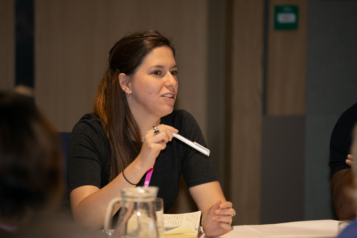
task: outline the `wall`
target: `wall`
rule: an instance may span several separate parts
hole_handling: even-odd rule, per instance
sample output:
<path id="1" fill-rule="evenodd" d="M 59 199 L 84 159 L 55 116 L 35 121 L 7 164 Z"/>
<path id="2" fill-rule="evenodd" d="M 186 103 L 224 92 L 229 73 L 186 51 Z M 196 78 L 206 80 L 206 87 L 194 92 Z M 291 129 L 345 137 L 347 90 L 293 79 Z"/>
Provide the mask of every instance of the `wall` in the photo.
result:
<path id="1" fill-rule="evenodd" d="M 0 89 L 4 90 L 5 89 L 12 89 L 15 85 L 15 39 L 14 6 L 14 0 L 2 0 L 0 3 L 0 53 L 1 51 L 0 58 Z"/>
<path id="2" fill-rule="evenodd" d="M 305 111 L 305 87 L 306 65 L 307 18 L 308 0 L 269 0 L 269 17 L 267 55 L 267 97 L 266 99 L 267 109 L 266 115 L 304 115 Z M 274 7 L 279 5 L 293 5 L 298 7 L 298 29 L 294 30 L 274 30 Z"/>
<path id="3" fill-rule="evenodd" d="M 206 85 L 207 26 L 207 1 L 165 1 L 159 0 L 149 2 L 145 1 L 108 1 L 104 2 L 94 0 L 66 1 L 58 0 L 52 1 L 36 0 L 36 7 L 36 87 L 35 94 L 38 105 L 55 123 L 60 131 L 66 132 L 71 131 L 74 125 L 83 114 L 92 111 L 92 105 L 98 83 L 105 70 L 109 50 L 115 42 L 129 32 L 148 29 L 156 29 L 165 35 L 173 39 L 177 49 L 177 60 L 180 72 L 179 78 L 180 88 L 177 105 L 178 108 L 184 108 L 195 116 L 201 127 L 204 135 L 206 135 Z"/>
<path id="4" fill-rule="evenodd" d="M 264 76 L 265 84 L 263 101 L 264 105 L 262 124 L 263 129 L 262 138 L 262 149 L 261 164 L 262 168 L 261 211 L 261 223 L 274 223 L 303 220 L 304 216 L 304 151 L 305 129 L 305 94 L 306 72 L 306 54 L 308 7 L 308 0 L 269 0 L 266 6 L 266 32 L 265 39 L 266 43 L 265 68 Z M 274 30 L 274 7 L 279 5 L 293 5 L 298 7 L 298 28 L 294 30 Z"/>
<path id="5" fill-rule="evenodd" d="M 228 37 L 229 39 L 228 33 L 229 31 L 226 26 L 227 17 L 227 10 L 231 5 L 226 1 L 208 0 L 208 22 L 207 65 L 207 90 L 206 97 L 207 113 L 206 117 L 207 121 L 207 132 L 206 141 L 211 151 L 210 155 L 213 159 L 218 176 L 218 178 L 227 197 L 229 192 L 228 184 L 230 178 L 225 168 L 229 163 L 228 159 L 225 155 L 225 146 L 227 143 L 227 137 L 224 130 L 225 122 L 225 100 L 226 96 L 225 89 L 227 85 L 227 78 L 229 77 L 226 72 L 226 65 L 230 63 L 226 59 L 226 47 L 225 43 Z"/>
<path id="6" fill-rule="evenodd" d="M 262 223 L 272 223 L 298 220 L 331 219 L 336 218 L 332 206 L 330 191 L 330 170 L 328 166 L 329 154 L 329 142 L 333 127 L 341 113 L 357 101 L 355 90 L 357 85 L 356 75 L 357 51 L 357 34 L 355 27 L 357 20 L 357 1 L 332 1 L 313 0 L 305 1 L 283 0 L 271 0 L 267 3 L 270 8 L 268 16 L 269 22 L 267 39 L 266 74 L 264 106 L 266 114 L 263 118 L 262 155 Z M 293 4 L 299 6 L 299 27 L 297 31 L 280 32 L 272 30 L 272 7 L 278 4 Z"/>
<path id="7" fill-rule="evenodd" d="M 229 122 L 226 126 L 230 133 L 228 139 L 230 145 L 229 152 L 230 164 L 229 162 L 230 184 L 230 199 L 233 203 L 238 216 L 234 218 L 234 224 L 255 224 L 260 222 L 260 207 L 261 175 L 260 158 L 261 136 L 262 108 L 262 65 L 261 65 L 263 53 L 263 12 L 264 6 L 263 1 L 257 0 L 250 1 L 232 1 L 232 39 L 230 83 L 229 88 L 226 92 L 229 97 L 228 112 L 230 117 Z"/>

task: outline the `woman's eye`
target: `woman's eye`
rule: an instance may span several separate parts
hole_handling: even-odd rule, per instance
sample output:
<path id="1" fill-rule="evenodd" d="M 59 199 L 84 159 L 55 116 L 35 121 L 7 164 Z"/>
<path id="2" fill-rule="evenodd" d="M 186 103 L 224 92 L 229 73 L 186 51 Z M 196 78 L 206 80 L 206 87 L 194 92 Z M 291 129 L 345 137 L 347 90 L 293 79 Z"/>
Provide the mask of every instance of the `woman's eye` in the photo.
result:
<path id="1" fill-rule="evenodd" d="M 157 70 L 152 73 L 155 75 L 161 75 L 161 71 Z"/>
<path id="2" fill-rule="evenodd" d="M 178 73 L 178 71 L 176 70 L 172 71 L 171 72 L 172 75 L 177 75 Z"/>

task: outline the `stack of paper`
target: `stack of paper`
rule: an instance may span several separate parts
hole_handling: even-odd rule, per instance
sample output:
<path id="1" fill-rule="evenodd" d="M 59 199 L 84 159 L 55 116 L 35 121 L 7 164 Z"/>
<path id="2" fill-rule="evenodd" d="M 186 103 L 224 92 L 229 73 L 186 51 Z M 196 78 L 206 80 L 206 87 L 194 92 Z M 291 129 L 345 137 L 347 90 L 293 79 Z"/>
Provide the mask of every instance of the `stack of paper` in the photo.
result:
<path id="1" fill-rule="evenodd" d="M 193 237 L 197 237 L 197 236 L 200 232 L 200 228 L 201 210 L 196 212 L 180 214 L 164 214 L 163 219 L 164 219 L 165 237 L 171 238 L 175 238 L 186 237 L 184 238 Z"/>

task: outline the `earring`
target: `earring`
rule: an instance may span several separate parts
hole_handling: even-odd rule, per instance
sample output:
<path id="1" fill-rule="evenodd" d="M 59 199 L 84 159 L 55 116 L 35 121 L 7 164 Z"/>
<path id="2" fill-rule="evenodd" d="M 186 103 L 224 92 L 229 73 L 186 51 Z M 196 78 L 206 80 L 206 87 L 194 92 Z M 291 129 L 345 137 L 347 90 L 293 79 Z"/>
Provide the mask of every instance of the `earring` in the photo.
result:
<path id="1" fill-rule="evenodd" d="M 126 92 L 124 93 L 127 95 L 125 96 L 130 97 L 131 94 Z"/>

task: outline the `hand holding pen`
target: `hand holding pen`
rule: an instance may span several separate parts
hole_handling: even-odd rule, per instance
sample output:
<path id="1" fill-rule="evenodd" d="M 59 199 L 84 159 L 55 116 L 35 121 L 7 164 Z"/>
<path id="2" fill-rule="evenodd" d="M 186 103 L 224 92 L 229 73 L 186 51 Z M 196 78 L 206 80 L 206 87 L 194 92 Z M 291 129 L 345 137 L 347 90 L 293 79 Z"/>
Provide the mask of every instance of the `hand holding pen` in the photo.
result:
<path id="1" fill-rule="evenodd" d="M 176 133 L 174 131 L 173 135 L 174 137 L 190 146 L 195 149 L 204 154 L 205 154 L 208 158 L 210 154 L 210 150 L 195 142 L 193 142 L 178 134 L 177 135 L 178 130 Z M 161 132 L 160 131 L 158 128 L 159 127 L 154 126 L 154 135 L 155 135 Z"/>
<path id="2" fill-rule="evenodd" d="M 155 161 L 161 150 L 165 150 L 167 142 L 171 141 L 173 138 L 173 133 L 178 133 L 178 130 L 170 126 L 166 125 L 160 125 L 150 130 L 144 135 L 143 142 L 141 150 L 137 158 L 139 159 L 141 165 L 147 170 L 151 168 L 155 162 Z"/>
<path id="3" fill-rule="evenodd" d="M 160 152 L 166 148 L 166 142 L 172 141 L 173 137 L 181 141 L 209 157 L 210 153 L 210 150 L 195 142 L 193 142 L 178 134 L 178 130 L 170 126 L 162 124 L 158 126 L 153 126 L 153 130 L 149 130 L 144 137 L 142 148 L 140 154 L 138 155 L 139 161 L 141 158 L 145 167 L 151 168 Z"/>

